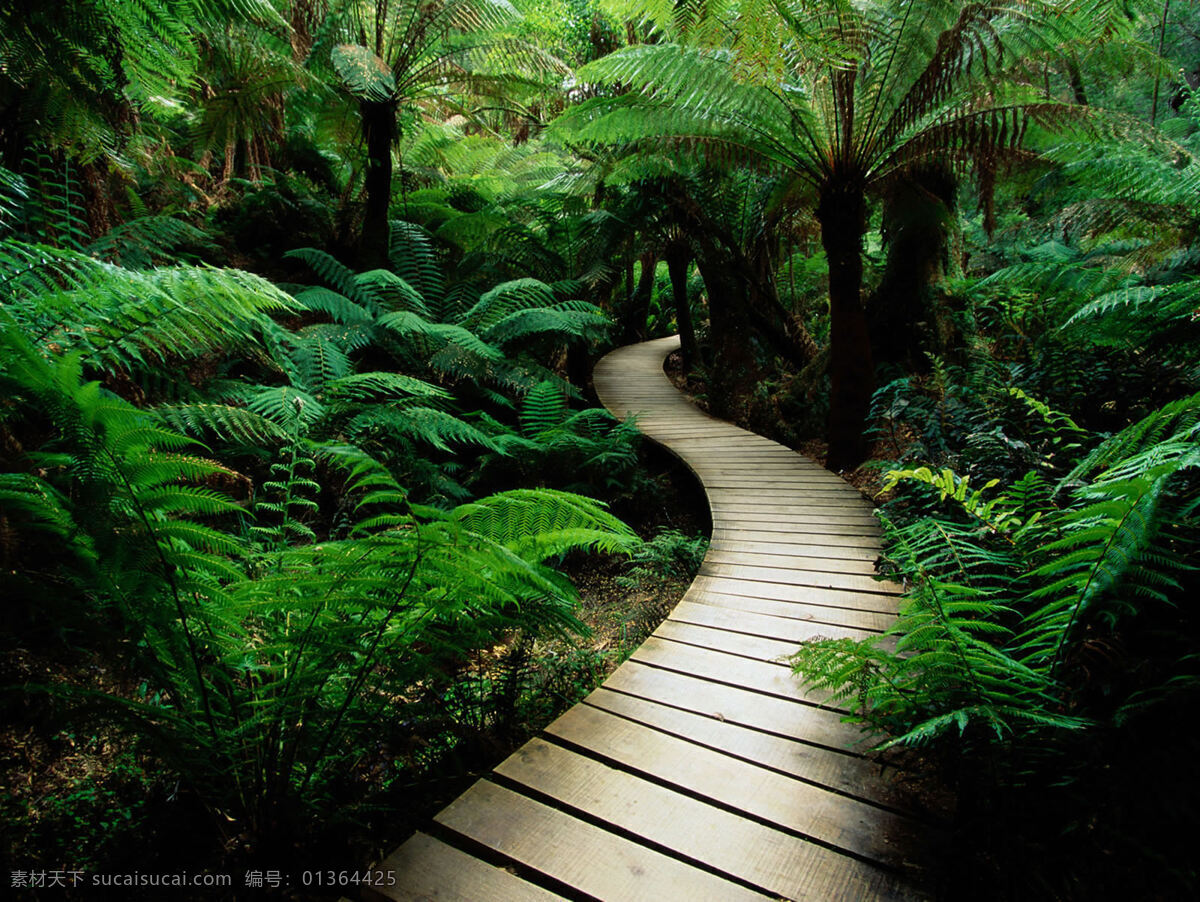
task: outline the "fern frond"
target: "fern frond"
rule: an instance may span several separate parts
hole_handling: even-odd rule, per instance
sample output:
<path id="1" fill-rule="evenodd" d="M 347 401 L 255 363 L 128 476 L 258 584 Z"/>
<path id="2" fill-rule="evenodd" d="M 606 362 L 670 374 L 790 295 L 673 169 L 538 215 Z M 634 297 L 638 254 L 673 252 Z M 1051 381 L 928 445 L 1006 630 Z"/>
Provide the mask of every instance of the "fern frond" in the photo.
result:
<path id="1" fill-rule="evenodd" d="M 309 424 L 320 418 L 325 412 L 325 406 L 309 393 L 292 386 L 261 387 L 249 399 L 248 406 L 251 411 L 280 425 L 286 427 L 297 422 Z"/>
<path id="2" fill-rule="evenodd" d="M 9 241 L 0 244 L 0 290 L 8 299 L 5 310 L 26 332 L 55 347 L 81 350 L 88 362 L 98 366 L 138 368 L 151 361 L 162 362 L 169 356 L 189 358 L 213 349 L 235 347 L 246 343 L 252 324 L 262 322 L 269 313 L 295 310 L 295 301 L 265 280 L 244 272 L 190 267 L 173 267 L 141 272 L 120 269 L 82 255 L 55 249 Z"/>
<path id="3" fill-rule="evenodd" d="M 481 332 L 482 339 L 500 346 L 507 347 L 544 336 L 552 336 L 560 343 L 603 337 L 614 323 L 594 306 L 590 310 L 562 309 L 563 304 L 548 308 L 517 310 Z"/>
<path id="4" fill-rule="evenodd" d="M 1137 584 L 1143 591 L 1160 598 L 1162 594 L 1146 583 L 1145 572 L 1139 567 L 1152 547 L 1158 528 L 1158 511 L 1169 473 L 1151 471 L 1146 476 L 1122 481 L 1110 481 L 1079 491 L 1086 506 L 1061 514 L 1058 528 L 1066 535 L 1044 547 L 1043 553 L 1053 556 L 1030 574 L 1045 583 L 1029 595 L 1041 605 L 1025 617 L 1017 648 L 1031 666 L 1054 668 L 1081 620 L 1092 613 L 1100 600 L 1128 580 L 1141 576 Z"/>
<path id="5" fill-rule="evenodd" d="M 211 248 L 212 244 L 208 234 L 192 224 L 168 215 L 145 215 L 122 223 L 86 247 L 84 253 L 127 268 L 142 269 L 173 259 L 173 254 L 181 247 Z"/>
<path id="6" fill-rule="evenodd" d="M 422 294 L 409 283 L 399 276 L 386 270 L 372 270 L 356 275 L 355 280 L 360 290 L 374 299 L 378 311 L 394 311 L 405 310 L 428 317 L 429 311 Z"/>
<path id="7" fill-rule="evenodd" d="M 402 337 L 418 337 L 432 341 L 436 346 L 455 345 L 474 356 L 486 360 L 498 360 L 503 357 L 502 352 L 482 340 L 466 328 L 453 324 L 432 322 L 411 311 L 399 311 L 381 316 L 378 321 L 380 326 L 393 332 Z"/>
<path id="8" fill-rule="evenodd" d="M 574 494 L 546 489 L 509 491 L 454 508 L 450 516 L 465 529 L 511 549 L 524 558 L 538 562 L 576 548 L 590 548 L 611 553 L 627 551 L 640 541 L 634 533 L 599 502 Z"/>
<path id="9" fill-rule="evenodd" d="M 430 235 L 418 225 L 401 221 L 392 221 L 388 256 L 394 273 L 407 284 L 415 289 L 435 318 L 440 319 L 444 316 L 445 284 L 443 275 Z"/>
<path id="10" fill-rule="evenodd" d="M 1145 452 L 1153 453 L 1154 446 L 1164 443 L 1173 443 L 1195 441 L 1200 423 L 1200 393 L 1169 403 L 1102 442 L 1077 465 L 1059 484 L 1058 491 L 1071 484 L 1077 484 L 1080 479 L 1101 469 L 1113 467 L 1118 461 L 1130 459 Z M 1140 466 L 1151 462 L 1144 459 L 1138 461 Z"/>
<path id="11" fill-rule="evenodd" d="M 313 248 L 301 248 L 288 251 L 284 254 L 285 258 L 297 259 L 306 264 L 318 277 L 335 291 L 353 303 L 363 308 L 374 312 L 371 296 L 359 286 L 354 272 L 327 252 Z"/>
<path id="12" fill-rule="evenodd" d="M 155 412 L 171 430 L 199 439 L 211 433 L 224 440 L 254 445 L 277 445 L 288 438 L 288 433 L 275 422 L 246 409 L 227 404 L 173 404 L 155 408 Z"/>
<path id="13" fill-rule="evenodd" d="M 496 446 L 491 438 L 470 424 L 447 412 L 428 407 L 395 405 L 382 409 L 372 409 L 359 414 L 352 418 L 346 427 L 352 436 L 380 432 L 404 436 L 430 445 L 443 451 L 452 451 L 451 444 L 468 445 L 496 450 Z"/>
<path id="14" fill-rule="evenodd" d="M 528 438 L 535 439 L 564 424 L 567 412 L 567 397 L 560 384 L 547 380 L 536 384 L 526 395 L 521 406 L 520 421 L 523 434 Z"/>
<path id="15" fill-rule="evenodd" d="M 452 397 L 449 391 L 418 378 L 398 373 L 378 372 L 352 374 L 329 381 L 324 388 L 329 397 L 358 402 L 369 401 L 381 401 L 395 398 L 414 397 L 436 399 L 448 399 Z"/>
<path id="16" fill-rule="evenodd" d="M 459 324 L 481 335 L 506 317 L 519 310 L 550 307 L 557 302 L 548 285 L 536 279 L 525 278 L 499 284 L 482 295 L 474 307 L 459 319 Z"/>
<path id="17" fill-rule="evenodd" d="M 350 325 L 364 325 L 373 322 L 373 315 L 367 308 L 355 303 L 336 291 L 321 287 L 310 287 L 297 292 L 294 296 L 297 303 L 307 310 L 325 314 L 338 323 Z"/>

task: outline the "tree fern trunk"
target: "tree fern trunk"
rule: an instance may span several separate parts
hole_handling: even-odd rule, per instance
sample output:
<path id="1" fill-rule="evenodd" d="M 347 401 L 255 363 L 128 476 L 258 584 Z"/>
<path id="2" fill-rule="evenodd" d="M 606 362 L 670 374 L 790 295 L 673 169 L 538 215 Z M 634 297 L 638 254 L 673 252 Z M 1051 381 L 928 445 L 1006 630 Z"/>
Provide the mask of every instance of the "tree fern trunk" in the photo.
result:
<path id="1" fill-rule="evenodd" d="M 901 364 L 912 372 L 927 365 L 926 352 L 944 353 L 946 347 L 939 337 L 947 331 L 941 327 L 931 288 L 943 278 L 948 268 L 958 180 L 948 166 L 934 164 L 918 168 L 890 186 L 883 204 L 883 235 L 887 251 L 885 268 L 877 288 L 865 302 L 873 351 L 876 360 Z"/>
<path id="2" fill-rule="evenodd" d="M 683 367 L 685 373 L 693 367 L 697 359 L 696 337 L 687 287 L 688 272 L 691 254 L 686 244 L 682 242 L 673 242 L 667 245 L 665 256 L 672 288 L 677 325 L 679 329 Z"/>
<path id="3" fill-rule="evenodd" d="M 713 356 L 709 377 L 710 388 L 709 401 L 714 413 L 719 416 L 730 417 L 735 408 L 737 398 L 745 393 L 754 380 L 755 366 L 750 327 L 747 319 L 749 282 L 734 263 L 708 244 L 697 258 L 697 265 L 704 280 L 709 306 L 710 338 Z"/>
<path id="4" fill-rule="evenodd" d="M 831 337 L 830 342 L 830 369 L 831 387 L 827 467 L 832 470 L 851 469 L 866 459 L 867 446 L 863 433 L 874 386 L 874 374 L 866 316 L 862 304 L 862 239 L 865 229 L 865 200 L 862 184 L 839 182 L 823 186 L 817 210 L 829 271 Z"/>
<path id="5" fill-rule="evenodd" d="M 386 267 L 389 241 L 389 211 L 392 176 L 392 146 L 396 130 L 396 109 L 392 102 L 362 101 L 360 105 L 364 137 L 367 151 L 367 165 L 364 183 L 366 198 L 360 250 L 360 262 L 365 269 Z"/>
<path id="6" fill-rule="evenodd" d="M 802 321 L 785 309 L 780 301 L 773 273 L 773 263 L 764 248 L 755 257 L 757 262 L 756 271 L 750 285 L 749 298 L 750 302 L 749 315 L 758 335 L 770 344 L 780 356 L 788 360 L 796 370 L 804 369 L 816 356 L 819 349 Z"/>
<path id="7" fill-rule="evenodd" d="M 657 257 L 652 251 L 639 255 L 640 272 L 627 309 L 623 328 L 626 342 L 644 341 L 647 336 L 647 325 L 657 262 Z"/>

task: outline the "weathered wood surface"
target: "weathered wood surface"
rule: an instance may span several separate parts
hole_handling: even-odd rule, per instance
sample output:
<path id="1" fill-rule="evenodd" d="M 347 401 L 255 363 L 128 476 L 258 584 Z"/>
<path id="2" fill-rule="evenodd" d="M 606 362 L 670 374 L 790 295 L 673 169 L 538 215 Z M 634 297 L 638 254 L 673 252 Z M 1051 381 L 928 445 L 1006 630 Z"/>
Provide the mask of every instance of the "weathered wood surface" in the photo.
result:
<path id="1" fill-rule="evenodd" d="M 384 862 L 397 882 L 376 892 L 389 899 L 507 900 L 563 897 L 614 900 L 790 899 L 818 901 L 927 898 L 923 865 L 940 817 L 906 794 L 896 774 L 863 754 L 869 740 L 841 719 L 842 711 L 819 694 L 802 692 L 780 658 L 811 637 L 876 636 L 893 620 L 899 586 L 873 579 L 878 530 L 866 502 L 841 480 L 797 453 L 701 413 L 670 385 L 661 367 L 677 338 L 620 348 L 595 367 L 595 387 L 603 403 L 618 416 L 636 415 L 639 429 L 680 456 L 705 486 L 713 516 L 713 541 L 699 576 L 662 626 L 600 687 L 436 816 L 433 836 L 418 833 Z"/>

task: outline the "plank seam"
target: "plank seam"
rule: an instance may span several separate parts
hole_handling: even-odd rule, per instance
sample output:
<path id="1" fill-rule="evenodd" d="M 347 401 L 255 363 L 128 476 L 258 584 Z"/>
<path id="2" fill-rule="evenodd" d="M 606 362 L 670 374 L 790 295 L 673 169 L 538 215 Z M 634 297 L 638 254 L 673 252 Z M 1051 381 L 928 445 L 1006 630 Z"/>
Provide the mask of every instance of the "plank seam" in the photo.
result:
<path id="1" fill-rule="evenodd" d="M 823 848 L 829 851 L 902 876 L 906 873 L 904 868 L 839 846 L 835 843 L 815 837 L 805 832 L 703 794 L 688 787 L 633 768 L 570 740 L 551 734 L 541 738 L 548 742 L 645 781 L 677 793 L 693 800 L 778 832 Z M 756 762 L 751 762 L 754 766 L 766 769 Z M 783 774 L 791 779 L 796 779 L 793 775 Z M 720 876 L 732 879 L 722 872 Z M 824 791 L 830 791 L 825 787 L 818 787 Z M 755 891 L 764 891 L 755 886 Z"/>
<path id="2" fill-rule="evenodd" d="M 822 710 L 828 713 L 841 716 L 847 713 L 844 709 L 835 708 L 761 688 L 714 678 L 691 671 L 633 657 L 631 660 L 640 665 L 653 669 L 682 675 L 705 682 L 736 689 L 778 700 L 788 702 L 810 708 Z M 762 663 L 760 659 L 747 659 Z M 657 636 L 660 641 L 670 641 Z"/>
<path id="3" fill-rule="evenodd" d="M 592 826 L 704 872 L 741 886 L 750 891 L 778 898 L 771 890 L 686 854 L 668 845 L 662 844 L 580 808 L 502 774 L 492 774 L 490 778 L 495 783 Z M 580 755 L 578 749 L 551 736 L 541 736 L 543 740 Z M 645 775 L 617 767 L 613 767 L 636 777 L 677 792 L 675 787 L 646 779 Z M 607 766 L 613 766 L 611 761 L 591 755 L 583 755 Z M 707 802 L 703 797 L 695 801 Z M 690 794 L 680 792 L 690 798 Z"/>
<path id="4" fill-rule="evenodd" d="M 604 684 L 603 689 L 630 698 L 655 704 L 684 713 L 714 719 L 768 736 L 787 740 L 827 752 L 831 752 L 853 759 L 868 761 L 873 763 L 875 759 L 861 752 L 857 752 L 851 749 L 820 743 L 808 738 L 767 728 L 739 720 L 734 716 L 718 718 L 713 718 L 711 714 L 704 714 L 683 706 L 661 699 L 635 693 L 625 689 L 617 688 Z M 640 661 L 635 661 L 640 666 L 652 666 Z M 749 692 L 754 692 L 744 687 L 737 687 Z M 903 769 L 892 765 L 888 765 L 898 770 Z M 696 679 L 704 679 L 693 675 L 689 675 Z M 586 699 L 579 704 L 587 704 Z"/>
<path id="5" fill-rule="evenodd" d="M 878 635 L 883 635 L 887 630 L 855 625 L 849 625 L 826 620 L 819 620 L 814 617 L 759 613 L 758 616 L 771 617 L 781 620 L 790 621 L 795 621 L 817 625 L 853 629 Z M 773 601 L 779 604 L 792 604 L 802 608 L 811 607 L 822 607 L 830 611 L 856 611 L 862 613 L 880 613 L 871 609 L 840 608 L 833 606 L 819 606 L 804 602 L 791 602 L 775 599 L 762 599 L 755 596 L 745 596 L 728 593 L 730 597 L 764 601 Z M 736 611 L 741 609 L 717 604 L 706 598 L 700 597 L 693 598 L 685 596 L 685 600 L 691 603 L 700 604 L 720 610 L 731 611 Z"/>
<path id="6" fill-rule="evenodd" d="M 434 819 L 424 826 L 424 832 L 456 849 L 495 867 L 508 871 L 517 877 L 572 902 L 605 902 L 600 898 L 587 893 L 524 862 Z M 489 774 L 490 779 L 495 780 L 497 775 Z"/>
<path id="7" fill-rule="evenodd" d="M 634 716 L 597 705 L 585 699 L 581 704 L 661 734 L 685 741 L 691 744 L 731 759 L 739 761 L 836 795 L 918 822 L 926 820 L 920 813 L 901 808 L 821 782 L 726 749 L 639 719 Z M 654 777 L 605 757 L 600 753 L 589 750 L 587 757 L 651 782 L 660 783 Z M 559 745 L 571 742 L 556 736 L 548 735 L 541 738 Z M 756 731 L 794 742 L 800 742 L 794 737 L 783 737 L 761 731 Z M 676 785 L 668 782 L 660 784 L 675 790 Z M 752 729 L 729 721 L 733 725 L 745 729 Z M 807 744 L 818 749 L 824 747 Z"/>

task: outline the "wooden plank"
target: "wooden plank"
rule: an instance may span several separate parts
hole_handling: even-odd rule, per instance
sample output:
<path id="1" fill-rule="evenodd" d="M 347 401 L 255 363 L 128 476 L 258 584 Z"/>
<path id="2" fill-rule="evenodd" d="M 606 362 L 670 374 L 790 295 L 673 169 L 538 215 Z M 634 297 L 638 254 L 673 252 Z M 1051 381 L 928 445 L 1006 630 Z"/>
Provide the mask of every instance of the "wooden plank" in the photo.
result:
<path id="1" fill-rule="evenodd" d="M 708 499 L 710 505 L 728 512 L 734 520 L 739 514 L 750 513 L 759 518 L 765 513 L 772 519 L 789 520 L 797 514 L 820 517 L 826 522 L 834 518 L 855 518 L 847 521 L 838 520 L 833 522 L 851 522 L 870 525 L 878 525 L 868 508 L 864 506 L 857 509 L 852 505 L 836 498 L 831 492 L 810 491 L 800 497 L 784 488 L 748 491 L 710 492 Z M 761 492 L 769 492 L 775 501 L 797 509 L 794 513 L 779 513 L 763 509 Z"/>
<path id="2" fill-rule="evenodd" d="M 820 505 L 794 504 L 767 505 L 758 497 L 748 496 L 738 500 L 709 500 L 710 507 L 732 521 L 757 522 L 772 522 L 789 525 L 800 524 L 815 524 L 825 526 L 853 526 L 876 530 L 880 529 L 878 522 L 868 513 L 843 512 L 840 508 Z"/>
<path id="3" fill-rule="evenodd" d="M 898 610 L 898 597 L 894 595 L 773 582 L 766 582 L 743 578 L 710 576 L 702 574 L 691 584 L 697 589 L 718 593 L 774 600 L 895 614 Z"/>
<path id="4" fill-rule="evenodd" d="M 712 532 L 712 542 L 734 542 L 800 544 L 822 544 L 832 546 L 869 550 L 876 554 L 880 553 L 879 530 L 863 534 L 837 534 L 827 530 L 811 529 L 802 532 L 792 527 L 756 527 L 716 523 Z"/>
<path id="5" fill-rule="evenodd" d="M 790 738 L 845 754 L 858 754 L 870 747 L 871 741 L 858 727 L 843 722 L 839 713 L 771 695 L 711 681 L 697 676 L 647 666 L 631 659 L 617 669 L 603 684 L 605 688 L 695 713 Z"/>
<path id="6" fill-rule="evenodd" d="M 714 532 L 731 530 L 743 532 L 768 533 L 772 532 L 778 535 L 828 536 L 832 539 L 843 536 L 867 540 L 877 546 L 882 532 L 880 526 L 863 524 L 851 525 L 812 523 L 804 523 L 792 518 L 769 517 L 765 515 L 751 515 L 744 513 L 714 512 Z"/>
<path id="7" fill-rule="evenodd" d="M 743 900 L 762 900 L 765 896 L 684 863 L 485 780 L 480 780 L 434 818 L 443 826 L 597 899 L 634 902 L 655 899 L 688 899 L 736 902 Z"/>
<path id="8" fill-rule="evenodd" d="M 663 783 L 857 855 L 894 866 L 903 864 L 903 849 L 909 847 L 916 826 L 912 819 L 870 804 L 663 733 L 589 706 L 577 705 L 548 726 L 547 733 Z"/>
<path id="9" fill-rule="evenodd" d="M 814 553 L 805 555 L 793 554 L 762 554 L 746 551 L 732 552 L 719 548 L 710 548 L 704 560 L 714 564 L 739 564 L 785 570 L 792 569 L 838 572 L 871 575 L 875 573 L 874 559 L 837 557 L 829 554 L 819 555 Z"/>
<path id="10" fill-rule="evenodd" d="M 743 504 L 757 504 L 763 493 L 768 493 L 776 502 L 802 506 L 806 509 L 821 512 L 838 510 L 870 516 L 872 508 L 864 502 L 846 497 L 839 490 L 817 486 L 805 488 L 778 484 L 754 486 L 714 487 L 701 475 L 710 502 L 722 506 L 735 506 Z"/>
<path id="11" fill-rule="evenodd" d="M 833 699 L 828 691 L 809 687 L 801 688 L 800 682 L 792 674 L 786 659 L 798 650 L 799 643 L 758 636 L 720 628 L 668 619 L 658 626 L 652 635 L 670 643 L 687 645 L 704 652 L 715 652 L 777 667 L 786 672 L 799 691 L 803 700 L 849 714 L 851 710 L 843 703 Z"/>
<path id="12" fill-rule="evenodd" d="M 794 619 L 818 625 L 843 626 L 878 633 L 888 628 L 896 620 L 892 613 L 858 610 L 760 598 L 746 597 L 723 592 L 712 592 L 693 588 L 684 597 L 687 602 L 735 611 L 767 615 L 779 620 Z"/>
<path id="13" fill-rule="evenodd" d="M 768 458 L 750 462 L 753 466 L 747 466 L 745 462 L 739 464 L 736 471 L 730 471 L 720 458 L 714 458 L 715 462 L 707 467 L 710 476 L 718 488 L 728 485 L 736 487 L 767 488 L 779 480 L 788 488 L 814 488 L 837 493 L 848 500 L 870 504 L 856 489 L 821 469 L 808 467 L 790 460 Z"/>
<path id="14" fill-rule="evenodd" d="M 835 573 L 815 570 L 773 568 L 709 562 L 705 560 L 698 573 L 705 576 L 753 580 L 757 582 L 777 583 L 792 586 L 810 586 L 816 588 L 848 590 L 858 592 L 891 595 L 901 595 L 903 590 L 901 585 L 892 581 L 879 581 L 870 575 Z"/>
<path id="15" fill-rule="evenodd" d="M 363 897 L 368 900 L 388 899 L 398 902 L 422 902 L 436 900 L 450 902 L 478 902 L 484 900 L 499 902 L 548 902 L 562 897 L 520 879 L 507 871 L 495 867 L 423 833 L 417 833 L 402 845 L 377 867 L 390 879 L 395 879 L 395 884 L 364 888 Z"/>
<path id="16" fill-rule="evenodd" d="M 675 708 L 601 687 L 588 696 L 585 703 L 669 734 L 791 775 L 865 801 L 945 820 L 949 815 L 943 808 L 929 814 L 924 809 L 924 798 L 916 798 L 905 792 L 896 779 L 900 771 L 869 758 L 851 756 L 715 718 Z"/>
<path id="17" fill-rule="evenodd" d="M 879 549 L 866 545 L 853 546 L 826 544 L 818 537 L 808 537 L 809 541 L 799 541 L 805 537 L 799 536 L 795 542 L 760 542 L 731 540 L 726 538 L 710 540 L 709 552 L 718 551 L 732 554 L 751 555 L 761 559 L 761 563 L 768 563 L 768 558 L 793 560 L 797 557 L 815 557 L 867 562 L 873 565 L 880 555 Z"/>
<path id="18" fill-rule="evenodd" d="M 646 435 L 663 443 L 671 443 L 676 441 L 700 439 L 709 440 L 717 440 L 723 437 L 721 433 L 715 430 L 697 429 L 686 429 L 679 427 L 669 427 L 658 424 L 644 424 L 638 423 L 638 428 Z"/>
<path id="19" fill-rule="evenodd" d="M 757 823 L 641 779 L 552 744 L 534 740 L 496 769 L 504 776 L 604 822 L 612 824 L 692 860 L 701 861 L 773 894 L 795 899 L 828 899 L 830 892 L 853 893 L 855 898 L 898 898 L 906 888 L 897 879 L 863 863 L 762 824 Z"/>
<path id="20" fill-rule="evenodd" d="M 720 625 L 696 623 L 677 617 L 673 613 L 655 630 L 654 635 L 664 639 L 771 663 L 777 663 L 783 666 L 783 659 L 797 651 L 799 643 L 791 641 L 731 630 Z"/>
<path id="21" fill-rule="evenodd" d="M 875 636 L 892 621 L 898 588 L 872 580 L 880 527 L 859 492 L 805 456 L 701 412 L 674 389 L 662 369 L 663 358 L 679 344 L 673 337 L 617 350 L 598 363 L 592 381 L 603 403 L 683 460 L 705 487 L 714 525 L 712 545 L 699 577 L 659 630 L 586 701 L 551 724 L 549 734 L 585 753 L 536 739 L 501 765 L 496 773 L 544 801 L 483 780 L 436 817 L 444 827 L 579 894 L 596 899 L 763 899 L 745 886 L 794 899 L 912 898 L 921 893 L 866 859 L 902 868 L 919 822 L 896 813 L 909 803 L 861 752 L 868 740 L 800 686 L 778 659 L 814 636 Z M 547 898 L 545 889 L 421 834 L 389 858 L 404 865 L 406 894 L 381 898 Z"/>
<path id="22" fill-rule="evenodd" d="M 649 665 L 738 687 L 748 687 L 757 692 L 809 704 L 815 704 L 801 688 L 786 666 L 667 640 L 652 634 L 632 655 L 631 659 Z"/>
<path id="23" fill-rule="evenodd" d="M 712 474 L 734 480 L 753 479 L 758 475 L 758 470 L 744 465 L 748 461 L 775 470 L 786 466 L 788 475 L 821 482 L 844 489 L 862 498 L 857 489 L 817 463 L 781 445 L 773 447 L 755 447 L 737 451 L 738 459 L 725 455 L 710 455 L 713 459 Z"/>
<path id="24" fill-rule="evenodd" d="M 781 454 L 794 455 L 789 449 L 771 440 L 755 436 L 749 432 L 712 442 L 707 447 L 714 450 L 722 450 L 729 453 L 726 459 L 733 464 L 758 455 L 769 454 L 777 455 Z M 681 443 L 691 444 L 704 439 L 683 439 Z"/>
<path id="25" fill-rule="evenodd" d="M 769 637 L 789 644 L 793 652 L 798 644 L 816 638 L 868 638 L 880 635 L 877 631 L 842 625 L 820 623 L 805 619 L 783 617 L 694 602 L 685 597 L 672 611 L 669 616 L 670 620 L 718 629 L 741 632 L 762 637 Z"/>
<path id="26" fill-rule="evenodd" d="M 766 460 L 753 469 L 742 467 L 731 469 L 724 463 L 717 462 L 709 468 L 716 487 L 726 485 L 751 487 L 776 484 L 779 480 L 789 486 L 794 485 L 803 487 L 816 486 L 837 490 L 848 498 L 870 503 L 857 489 L 835 476 L 816 466 L 790 460 Z M 721 461 L 726 459 L 714 456 L 714 460 Z"/>
<path id="27" fill-rule="evenodd" d="M 743 465 L 748 460 L 759 462 L 773 469 L 787 467 L 790 474 L 823 477 L 828 472 L 811 460 L 778 443 L 754 437 L 749 433 L 743 433 L 743 437 L 755 440 L 744 443 L 739 441 L 728 443 L 734 447 L 716 448 L 722 454 L 706 454 L 703 448 L 692 449 L 697 453 L 712 459 L 711 468 L 715 472 L 727 475 L 733 478 L 741 478 L 758 472 Z"/>
<path id="28" fill-rule="evenodd" d="M 744 500 L 730 501 L 709 500 L 713 510 L 729 514 L 731 519 L 773 520 L 778 522 L 841 525 L 860 525 L 878 528 L 878 524 L 873 515 L 866 512 L 833 512 L 838 508 L 815 507 L 804 504 L 770 503 L 770 499 L 779 496 L 764 489 L 760 497 L 747 496 Z M 741 515 L 751 515 L 745 518 Z"/>

